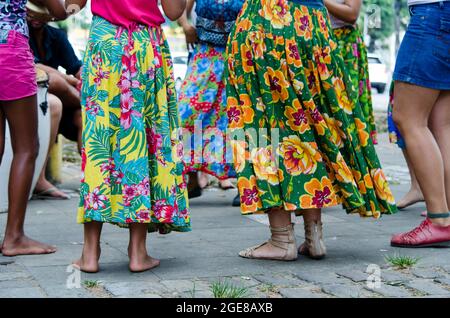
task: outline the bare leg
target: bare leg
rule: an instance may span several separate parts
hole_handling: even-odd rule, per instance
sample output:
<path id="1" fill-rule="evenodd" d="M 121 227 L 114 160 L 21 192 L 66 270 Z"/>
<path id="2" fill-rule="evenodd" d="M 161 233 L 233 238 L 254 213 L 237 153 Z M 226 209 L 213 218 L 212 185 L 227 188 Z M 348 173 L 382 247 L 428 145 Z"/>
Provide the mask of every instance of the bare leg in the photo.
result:
<path id="1" fill-rule="evenodd" d="M 396 107 L 394 109 L 393 117 L 403 136 L 407 145 L 407 151 L 419 183 L 425 198 L 428 213 L 441 213 L 449 211 L 446 199 L 444 173 L 444 164 L 442 155 L 436 140 L 429 128 L 428 123 L 431 112 L 438 99 L 440 92 L 435 90 L 425 88 L 401 82 L 395 82 Z M 432 223 L 444 226 L 450 225 L 450 219 L 432 219 Z M 423 159 L 423 154 L 427 154 L 427 160 Z"/>
<path id="2" fill-rule="evenodd" d="M 74 115 L 73 121 L 74 125 L 77 129 L 78 133 L 77 140 L 77 144 L 79 153 L 81 154 L 82 144 L 82 114 L 81 109 L 79 109 L 75 111 L 73 117 Z"/>
<path id="3" fill-rule="evenodd" d="M 13 151 L 13 159 L 9 182 L 9 199 L 8 216 L 5 234 L 2 249 L 3 256 L 11 256 L 33 254 L 46 254 L 55 252 L 56 248 L 52 246 L 35 241 L 27 237 L 24 232 L 24 222 L 27 204 L 34 172 L 35 164 L 38 151 L 37 126 L 37 101 L 36 96 L 33 96 L 19 100 L 8 102 L 2 102 L 2 109 L 9 124 Z"/>
<path id="4" fill-rule="evenodd" d="M 450 207 L 450 91 L 442 91 L 434 107 L 430 117 L 430 128 L 439 146 L 442 156 L 444 166 L 445 182 L 445 188 L 447 203 L 448 207 Z"/>
<path id="5" fill-rule="evenodd" d="M 52 146 L 56 140 L 58 132 L 58 129 L 62 114 L 62 104 L 60 100 L 54 95 L 48 93 L 48 99 L 49 107 L 51 118 L 51 135 L 50 140 L 49 155 Z M 46 178 L 46 170 L 48 159 L 47 155 L 47 159 L 37 181 L 36 186 L 34 190 L 35 193 L 41 193 L 47 191 L 48 195 L 56 198 L 69 199 L 70 197 L 62 191 L 55 189 L 55 186 L 49 182 Z M 52 192 L 48 191 L 48 190 L 52 189 Z"/>
<path id="6" fill-rule="evenodd" d="M 130 259 L 129 268 L 131 272 L 141 272 L 149 270 L 160 265 L 160 261 L 149 256 L 147 250 L 146 246 L 146 242 L 148 226 L 147 224 L 141 224 L 135 223 L 130 225 L 130 240 L 128 250 L 128 254 Z"/>
<path id="7" fill-rule="evenodd" d="M 3 154 L 4 156 L 5 144 L 5 131 L 6 121 L 4 113 L 0 103 L 0 165 L 2 164 Z"/>
<path id="8" fill-rule="evenodd" d="M 407 152 L 405 149 L 402 149 L 407 164 L 411 179 L 410 190 L 405 195 L 398 203 L 397 206 L 400 210 L 408 207 L 416 203 L 424 201 L 424 198 L 414 171 L 411 161 Z"/>
<path id="9" fill-rule="evenodd" d="M 99 271 L 99 260 L 101 253 L 100 240 L 103 223 L 99 222 L 90 222 L 84 224 L 84 243 L 82 255 L 80 259 L 74 262 L 75 265 L 80 268 L 81 271 L 91 273 L 95 273 Z"/>
<path id="10" fill-rule="evenodd" d="M 207 174 L 203 172 L 199 172 L 198 183 L 201 189 L 208 187 L 209 179 Z"/>

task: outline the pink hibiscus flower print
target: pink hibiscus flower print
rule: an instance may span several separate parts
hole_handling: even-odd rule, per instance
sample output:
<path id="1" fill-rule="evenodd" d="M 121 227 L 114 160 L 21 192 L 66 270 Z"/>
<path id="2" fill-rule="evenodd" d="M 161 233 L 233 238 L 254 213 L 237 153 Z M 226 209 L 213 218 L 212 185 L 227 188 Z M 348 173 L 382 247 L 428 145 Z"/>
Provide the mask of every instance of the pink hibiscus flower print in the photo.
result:
<path id="1" fill-rule="evenodd" d="M 106 195 L 101 194 L 100 191 L 99 187 L 96 187 L 88 196 L 88 207 L 94 210 L 98 210 L 106 207 L 105 201 L 106 203 L 107 199 Z"/>

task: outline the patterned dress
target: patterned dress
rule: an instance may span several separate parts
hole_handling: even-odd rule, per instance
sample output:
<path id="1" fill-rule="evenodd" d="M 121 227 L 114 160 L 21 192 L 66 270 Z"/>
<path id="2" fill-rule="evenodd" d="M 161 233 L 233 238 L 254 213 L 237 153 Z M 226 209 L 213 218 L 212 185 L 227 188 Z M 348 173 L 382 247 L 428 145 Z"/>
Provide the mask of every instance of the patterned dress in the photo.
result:
<path id="1" fill-rule="evenodd" d="M 196 0 L 197 30 L 200 41 L 196 46 L 193 52 L 188 67 L 187 74 L 180 91 L 178 104 L 183 126 L 191 135 L 190 152 L 186 146 L 185 172 L 202 171 L 223 180 L 236 176 L 232 163 L 231 153 L 224 152 L 226 141 L 226 132 L 228 124 L 226 109 L 226 95 L 224 74 L 225 64 L 225 48 L 230 30 L 242 6 L 244 0 Z"/>
<path id="2" fill-rule="evenodd" d="M 368 125 L 368 129 L 375 145 L 377 142 L 377 134 L 373 110 L 371 92 L 371 86 L 369 78 L 367 50 L 359 28 L 356 26 L 344 26 L 339 28 L 334 29 L 334 34 L 337 40 L 342 55 L 347 68 L 345 68 L 352 81 L 353 86 L 358 89 L 350 91 L 358 95 L 350 97 L 354 101 L 358 100 L 362 111 Z"/>
<path id="3" fill-rule="evenodd" d="M 399 130 L 393 119 L 394 99 L 394 81 L 391 82 L 389 93 L 389 100 L 388 107 L 387 118 L 389 137 L 390 142 L 394 144 L 397 144 L 399 148 L 404 149 L 406 148 L 406 144 L 404 139 Z"/>
<path id="4" fill-rule="evenodd" d="M 320 0 L 310 0 L 303 6 L 300 1 L 274 0 L 247 0 L 231 34 L 228 46 L 228 58 L 227 109 L 232 136 L 230 136 L 241 199 L 241 209 L 244 214 L 263 212 L 275 207 L 281 207 L 288 211 L 327 207 L 343 204 L 348 213 L 357 212 L 364 216 L 378 217 L 382 214 L 396 211 L 394 199 L 378 159 L 368 128 L 368 124 L 360 107 L 349 98 L 353 96 L 351 79 L 344 73 L 345 65 L 331 30 L 327 11 Z"/>
<path id="5" fill-rule="evenodd" d="M 162 233 L 190 230 L 190 221 L 187 206 L 187 190 L 182 176 L 183 166 L 181 159 L 182 147 L 177 131 L 179 124 L 174 81 L 169 50 L 161 28 L 157 27 L 134 26 L 127 29 L 113 25 L 99 16 L 94 16 L 90 37 L 85 55 L 82 92 L 83 136 L 82 163 L 83 176 L 78 217 L 80 223 L 94 221 L 105 222 L 126 226 L 130 223 L 148 223 L 150 231 L 158 230 Z"/>
<path id="6" fill-rule="evenodd" d="M 26 18 L 26 6 L 27 0 L 0 0 L 0 41 L 2 41 L 8 33 L 8 31 L 15 31 L 27 37 L 29 33 Z"/>

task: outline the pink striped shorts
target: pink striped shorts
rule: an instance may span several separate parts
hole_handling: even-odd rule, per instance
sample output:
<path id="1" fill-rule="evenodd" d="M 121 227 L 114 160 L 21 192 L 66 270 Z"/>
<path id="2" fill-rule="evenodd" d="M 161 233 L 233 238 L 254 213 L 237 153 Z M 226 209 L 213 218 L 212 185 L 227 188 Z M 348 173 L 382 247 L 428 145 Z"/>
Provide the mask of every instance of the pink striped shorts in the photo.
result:
<path id="1" fill-rule="evenodd" d="M 36 75 L 34 63 L 34 58 L 29 45 L 27 37 L 15 31 L 10 31 L 0 30 L 0 101 L 12 101 L 35 95 L 37 92 Z"/>

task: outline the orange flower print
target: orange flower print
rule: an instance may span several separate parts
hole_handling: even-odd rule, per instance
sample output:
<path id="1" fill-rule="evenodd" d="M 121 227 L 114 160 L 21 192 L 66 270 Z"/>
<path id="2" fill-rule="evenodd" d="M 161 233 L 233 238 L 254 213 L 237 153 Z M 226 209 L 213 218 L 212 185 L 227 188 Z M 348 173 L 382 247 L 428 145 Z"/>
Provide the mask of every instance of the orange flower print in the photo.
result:
<path id="1" fill-rule="evenodd" d="M 318 19 L 320 27 L 321 32 L 325 38 L 326 39 L 328 40 L 329 38 L 329 29 L 326 23 L 326 20 L 323 15 L 320 11 L 316 11 L 316 15 Z"/>
<path id="2" fill-rule="evenodd" d="M 374 180 L 374 185 L 375 191 L 378 197 L 379 198 L 386 201 L 390 204 L 395 204 L 395 199 L 389 187 L 388 181 L 387 180 L 382 169 L 378 168 L 379 169 L 372 169 L 371 172 L 372 179 Z"/>
<path id="3" fill-rule="evenodd" d="M 284 210 L 287 211 L 294 211 L 299 210 L 298 206 L 292 203 L 286 202 L 283 203 L 284 206 Z"/>
<path id="4" fill-rule="evenodd" d="M 304 188 L 307 193 L 301 196 L 300 199 L 301 209 L 321 208 L 336 205 L 338 204 L 338 200 L 334 191 L 332 183 L 330 179 L 326 177 L 322 177 L 321 180 L 315 178 L 310 181 L 305 183 Z"/>
<path id="5" fill-rule="evenodd" d="M 330 47 L 321 48 L 318 46 L 314 46 L 313 50 L 314 54 L 314 58 L 317 64 L 318 68 L 318 72 L 322 81 L 323 81 L 327 79 L 331 76 L 331 74 L 329 70 L 327 66 L 331 64 Z"/>
<path id="6" fill-rule="evenodd" d="M 266 51 L 266 45 L 264 41 L 265 39 L 264 32 L 262 29 L 261 31 L 253 32 L 249 33 L 249 35 L 247 39 L 247 45 L 248 47 L 252 47 L 254 56 L 256 59 L 263 58 L 264 54 Z"/>
<path id="7" fill-rule="evenodd" d="M 298 136 L 294 135 L 288 137 L 284 137 L 280 145 L 280 154 L 283 158 L 286 170 L 289 174 L 293 176 L 297 176 L 303 174 L 311 174 L 317 170 L 318 162 L 322 162 L 322 158 L 320 154 L 317 150 L 317 145 L 313 142 L 302 142 Z"/>
<path id="8" fill-rule="evenodd" d="M 241 44 L 242 65 L 242 66 L 245 73 L 254 73 L 254 65 L 252 52 L 250 47 L 244 44 Z"/>
<path id="9" fill-rule="evenodd" d="M 242 31 L 247 31 L 251 28 L 252 24 L 252 22 L 248 19 L 241 19 L 236 25 L 236 32 L 239 33 L 244 32 Z"/>
<path id="10" fill-rule="evenodd" d="M 288 65 L 293 65 L 298 68 L 302 66 L 302 61 L 299 52 L 297 44 L 298 43 L 294 40 L 286 40 L 286 53 L 287 57 L 286 57 Z"/>
<path id="11" fill-rule="evenodd" d="M 279 29 L 283 28 L 285 26 L 289 26 L 292 21 L 292 16 L 289 11 L 289 6 L 286 0 L 261 0 L 262 9 L 258 13 L 265 19 L 270 21 L 273 27 Z"/>
<path id="12" fill-rule="evenodd" d="M 340 78 L 336 77 L 333 77 L 332 81 L 336 94 L 337 99 L 339 104 L 339 107 L 344 110 L 347 114 L 352 114 L 352 111 L 353 107 L 352 103 L 349 99 L 346 90 L 344 82 Z"/>
<path id="13" fill-rule="evenodd" d="M 247 124 L 253 122 L 254 114 L 252 107 L 252 103 L 249 95 L 245 94 L 241 94 L 239 97 L 239 103 L 236 98 L 232 97 L 227 97 L 227 111 L 229 123 L 229 128 L 231 129 L 244 128 L 244 124 Z"/>
<path id="14" fill-rule="evenodd" d="M 289 97 L 289 93 L 287 89 L 289 87 L 289 83 L 286 79 L 284 75 L 281 71 L 268 67 L 266 73 L 264 74 L 265 82 L 270 88 L 272 94 L 273 102 L 286 101 Z"/>
<path id="15" fill-rule="evenodd" d="M 311 17 L 306 6 L 301 6 L 300 8 L 296 8 L 294 14 L 294 19 L 295 23 L 294 25 L 296 32 L 298 36 L 303 38 L 306 40 L 310 40 L 312 37 L 312 22 Z"/>
<path id="16" fill-rule="evenodd" d="M 241 203 L 241 211 L 245 214 L 252 213 L 262 208 L 262 203 L 260 198 L 255 176 L 251 176 L 249 180 L 245 177 L 240 177 L 237 184 L 240 191 Z"/>
<path id="17" fill-rule="evenodd" d="M 307 114 L 302 108 L 300 103 L 298 99 L 295 99 L 292 108 L 291 106 L 287 106 L 284 113 L 287 117 L 288 119 L 287 124 L 292 130 L 297 131 L 301 133 L 303 133 L 309 129 L 310 128 Z"/>
<path id="18" fill-rule="evenodd" d="M 355 118 L 355 122 L 360 141 L 361 146 L 365 147 L 369 144 L 368 143 L 370 136 L 366 129 L 367 127 L 367 125 L 359 119 L 357 118 Z"/>
<path id="19" fill-rule="evenodd" d="M 320 85 L 319 76 L 316 69 L 311 61 L 308 61 L 308 68 L 305 69 L 305 75 L 308 85 L 308 87 L 310 91 L 311 97 L 313 97 L 320 93 Z"/>
<path id="20" fill-rule="evenodd" d="M 273 185 L 279 185 L 278 170 L 276 166 L 275 159 L 272 153 L 272 146 L 262 148 L 256 148 L 252 150 L 251 155 L 251 162 L 253 165 L 254 172 L 258 179 L 267 181 Z"/>

